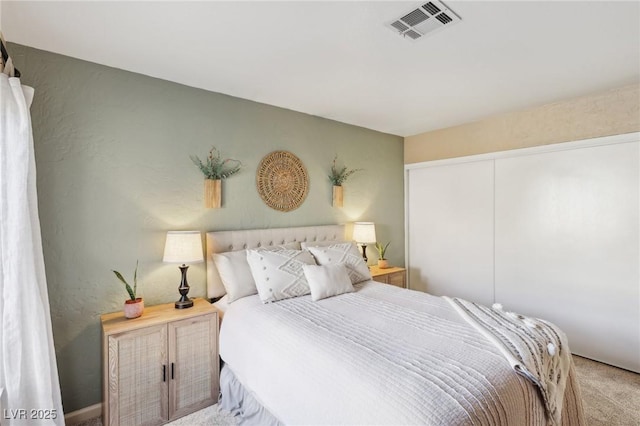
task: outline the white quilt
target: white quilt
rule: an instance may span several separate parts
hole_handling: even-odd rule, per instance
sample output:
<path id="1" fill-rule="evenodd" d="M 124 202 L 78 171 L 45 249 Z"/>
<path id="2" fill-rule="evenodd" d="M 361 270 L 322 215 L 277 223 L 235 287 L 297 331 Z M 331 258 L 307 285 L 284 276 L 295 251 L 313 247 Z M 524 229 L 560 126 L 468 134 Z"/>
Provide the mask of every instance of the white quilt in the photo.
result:
<path id="1" fill-rule="evenodd" d="M 309 295 L 263 305 L 255 295 L 231 303 L 224 317 L 220 337 L 220 354 L 242 384 L 275 416 L 286 424 L 404 424 L 437 425 L 548 425 L 543 403 L 535 387 L 513 371 L 498 349 L 457 313 L 444 299 L 371 281 L 357 287 L 355 292 L 313 302 Z M 579 392 L 572 365 L 566 387 L 562 417 L 562 425 L 584 424 Z"/>

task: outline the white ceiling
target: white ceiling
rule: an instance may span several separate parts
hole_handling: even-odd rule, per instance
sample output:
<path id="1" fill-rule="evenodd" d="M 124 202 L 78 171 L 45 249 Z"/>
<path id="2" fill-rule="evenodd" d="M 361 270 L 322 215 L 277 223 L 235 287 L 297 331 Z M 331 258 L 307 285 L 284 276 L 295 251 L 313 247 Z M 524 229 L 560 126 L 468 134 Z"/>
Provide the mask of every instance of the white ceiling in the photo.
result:
<path id="1" fill-rule="evenodd" d="M 384 25 L 422 2 L 308 2 L 206 2 L 3 1 L 0 27 L 9 41 L 200 88 L 320 116 L 397 135 L 406 136 L 471 121 L 507 111 L 521 109 L 596 92 L 640 81 L 640 2 L 551 1 L 547 2 L 499 1 L 444 1 L 463 21 L 416 43 L 403 39 Z"/>

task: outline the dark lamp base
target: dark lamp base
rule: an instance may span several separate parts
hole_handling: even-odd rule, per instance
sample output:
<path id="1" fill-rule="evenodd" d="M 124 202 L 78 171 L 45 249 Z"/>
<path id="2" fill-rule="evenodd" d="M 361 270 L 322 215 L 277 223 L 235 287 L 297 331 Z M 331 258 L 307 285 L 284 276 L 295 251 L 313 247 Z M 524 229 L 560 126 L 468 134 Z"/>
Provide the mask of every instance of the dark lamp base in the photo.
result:
<path id="1" fill-rule="evenodd" d="M 194 303 L 187 295 L 189 291 L 189 286 L 187 282 L 187 271 L 188 267 L 184 264 L 179 267 L 181 271 L 181 282 L 178 288 L 181 298 L 175 302 L 175 309 L 184 309 L 193 307 Z"/>
<path id="2" fill-rule="evenodd" d="M 180 300 L 176 302 L 175 303 L 175 308 L 178 309 L 184 309 L 192 307 L 194 306 L 193 300 L 190 299 L 185 301 Z"/>
<path id="3" fill-rule="evenodd" d="M 366 250 L 367 244 L 362 243 L 362 253 L 363 259 L 365 263 L 366 265 L 368 261 L 368 259 L 366 255 Z"/>

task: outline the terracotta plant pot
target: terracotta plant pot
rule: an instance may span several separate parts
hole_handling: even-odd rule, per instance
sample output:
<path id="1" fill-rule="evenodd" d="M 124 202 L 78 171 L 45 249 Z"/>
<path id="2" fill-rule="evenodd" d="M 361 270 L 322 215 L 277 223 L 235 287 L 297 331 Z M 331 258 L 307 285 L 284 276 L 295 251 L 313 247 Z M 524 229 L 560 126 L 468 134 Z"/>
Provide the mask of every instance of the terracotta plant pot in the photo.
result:
<path id="1" fill-rule="evenodd" d="M 134 300 L 130 299 L 125 301 L 124 308 L 124 313 L 125 317 L 130 319 L 139 317 L 143 314 L 144 308 L 144 302 L 142 298 L 137 298 Z"/>
<path id="2" fill-rule="evenodd" d="M 378 262 L 378 267 L 381 269 L 385 269 L 389 268 L 389 265 L 387 260 L 385 259 L 379 259 Z"/>
<path id="3" fill-rule="evenodd" d="M 216 180 L 209 179 L 205 179 L 204 184 L 204 198 L 205 208 L 221 208 L 221 196 L 222 190 L 221 183 L 222 181 L 220 179 Z"/>

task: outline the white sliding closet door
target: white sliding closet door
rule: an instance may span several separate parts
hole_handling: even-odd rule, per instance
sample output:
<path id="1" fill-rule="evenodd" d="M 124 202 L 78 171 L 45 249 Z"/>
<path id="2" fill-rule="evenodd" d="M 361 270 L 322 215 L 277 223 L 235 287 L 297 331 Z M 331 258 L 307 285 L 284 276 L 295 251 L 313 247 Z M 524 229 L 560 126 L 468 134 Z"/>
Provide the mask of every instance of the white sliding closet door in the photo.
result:
<path id="1" fill-rule="evenodd" d="M 450 295 L 485 304 L 493 303 L 493 161 L 479 161 L 456 164 L 409 169 L 407 173 L 407 225 L 409 284 L 411 289 L 424 291 L 436 295 Z"/>
<path id="2" fill-rule="evenodd" d="M 510 310 L 551 320 L 567 333 L 572 352 L 640 372 L 640 157 L 639 142 L 633 142 L 545 153 L 495 160 L 495 300 Z"/>

